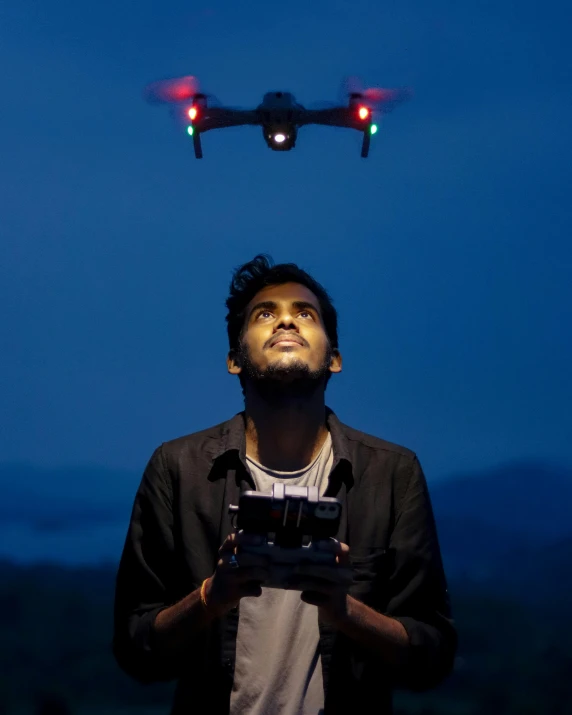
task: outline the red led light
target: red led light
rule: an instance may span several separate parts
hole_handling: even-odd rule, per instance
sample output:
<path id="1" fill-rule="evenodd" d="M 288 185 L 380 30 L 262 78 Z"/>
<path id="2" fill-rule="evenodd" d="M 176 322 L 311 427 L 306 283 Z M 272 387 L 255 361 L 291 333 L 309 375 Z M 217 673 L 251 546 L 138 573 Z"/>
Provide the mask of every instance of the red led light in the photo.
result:
<path id="1" fill-rule="evenodd" d="M 367 119 L 370 113 L 369 109 L 367 107 L 361 106 L 363 107 L 360 107 L 358 112 L 359 118 L 363 120 Z"/>
<path id="2" fill-rule="evenodd" d="M 198 112 L 197 108 L 194 106 L 189 109 L 188 114 L 188 115 L 192 122 L 192 120 L 196 119 Z"/>

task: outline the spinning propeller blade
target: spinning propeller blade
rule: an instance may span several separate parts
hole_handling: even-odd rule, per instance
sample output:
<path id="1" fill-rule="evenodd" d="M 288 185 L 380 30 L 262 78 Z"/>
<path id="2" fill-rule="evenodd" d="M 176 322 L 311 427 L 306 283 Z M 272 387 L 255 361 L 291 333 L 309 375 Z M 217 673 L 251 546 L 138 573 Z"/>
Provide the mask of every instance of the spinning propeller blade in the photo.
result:
<path id="1" fill-rule="evenodd" d="M 146 87 L 143 93 L 145 100 L 152 104 L 171 103 L 187 101 L 200 92 L 198 80 L 193 76 L 185 76 L 177 78 L 169 79 L 153 82 Z"/>
<path id="2" fill-rule="evenodd" d="M 345 78 L 342 82 L 341 91 L 343 95 L 343 101 L 347 103 L 347 97 L 351 95 L 358 95 L 363 99 L 365 103 L 383 112 L 388 112 L 392 110 L 399 104 L 411 98 L 412 94 L 411 90 L 407 88 L 401 88 L 391 89 L 375 87 L 368 88 L 364 88 L 362 82 L 355 76 Z"/>

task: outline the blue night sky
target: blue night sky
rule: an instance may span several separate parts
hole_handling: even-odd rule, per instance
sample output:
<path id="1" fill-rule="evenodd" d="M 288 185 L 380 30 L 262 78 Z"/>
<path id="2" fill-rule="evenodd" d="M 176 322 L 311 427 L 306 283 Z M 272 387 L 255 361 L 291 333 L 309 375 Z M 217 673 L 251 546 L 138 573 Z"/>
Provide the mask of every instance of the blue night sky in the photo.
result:
<path id="1" fill-rule="evenodd" d="M 326 400 L 345 423 L 416 450 L 430 482 L 461 471 L 483 469 L 515 459 L 538 458 L 570 465 L 572 202 L 572 57 L 569 36 L 572 13 L 567 3 L 327 0 L 272 5 L 259 2 L 74 2 L 18 0 L 0 8 L 0 64 L 3 68 L 0 126 L 0 294 L 2 305 L 1 461 L 53 468 L 80 465 L 140 473 L 158 443 L 223 421 L 243 407 L 238 381 L 226 373 L 225 301 L 232 269 L 261 252 L 302 265 L 327 287 L 339 311 L 344 372 L 331 381 Z M 303 127 L 295 151 L 278 154 L 267 149 L 258 128 L 236 128 L 204 135 L 202 163 L 193 158 L 191 141 L 173 122 L 166 107 L 146 106 L 140 93 L 149 81 L 192 73 L 226 105 L 254 107 L 266 90 L 291 90 L 302 104 L 336 99 L 343 76 L 359 75 L 367 85 L 413 87 L 414 99 L 382 119 L 367 162 L 359 157 L 361 136 L 347 129 Z"/>

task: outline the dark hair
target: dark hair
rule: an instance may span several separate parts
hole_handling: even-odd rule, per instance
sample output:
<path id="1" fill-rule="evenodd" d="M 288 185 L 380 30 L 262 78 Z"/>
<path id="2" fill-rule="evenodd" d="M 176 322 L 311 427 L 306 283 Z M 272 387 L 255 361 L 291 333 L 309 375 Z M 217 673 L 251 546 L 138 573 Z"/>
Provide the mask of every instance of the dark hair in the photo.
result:
<path id="1" fill-rule="evenodd" d="M 338 349 L 337 312 L 327 291 L 313 278 L 306 272 L 293 263 L 286 263 L 275 265 L 271 257 L 265 254 L 259 254 L 252 260 L 236 269 L 233 274 L 229 290 L 230 294 L 226 301 L 228 312 L 226 319 L 230 351 L 237 351 L 244 325 L 246 307 L 258 292 L 267 286 L 278 285 L 293 282 L 303 285 L 314 293 L 318 300 L 327 336 L 329 340 L 331 349 Z"/>

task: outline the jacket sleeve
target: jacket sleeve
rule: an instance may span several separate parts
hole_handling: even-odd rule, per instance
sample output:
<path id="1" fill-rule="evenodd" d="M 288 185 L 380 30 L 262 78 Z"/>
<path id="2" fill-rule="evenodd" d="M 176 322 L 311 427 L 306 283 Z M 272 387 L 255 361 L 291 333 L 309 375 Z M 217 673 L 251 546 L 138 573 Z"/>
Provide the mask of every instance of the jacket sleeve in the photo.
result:
<path id="1" fill-rule="evenodd" d="M 160 445 L 155 451 L 148 462 L 135 498 L 131 517 L 116 579 L 114 610 L 113 652 L 120 667 L 129 675 L 143 683 L 174 679 L 177 675 L 176 664 L 158 656 L 153 646 L 152 627 L 158 612 L 171 604 L 169 582 L 173 573 L 174 550 L 172 488 Z"/>
<path id="2" fill-rule="evenodd" d="M 452 671 L 457 645 L 457 635 L 452 615 L 435 522 L 426 480 L 416 455 L 409 463 L 409 479 L 404 475 L 401 503 L 397 505 L 396 519 L 390 542 L 390 552 L 394 559 L 390 582 L 389 600 L 385 614 L 401 622 L 408 634 L 411 648 L 409 660 L 396 674 L 396 684 L 407 689 L 420 691 L 435 687 Z M 395 490 L 400 491 L 398 483 Z"/>

